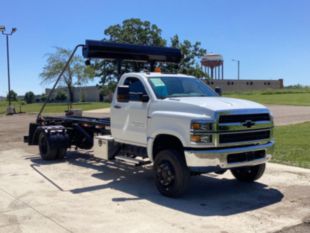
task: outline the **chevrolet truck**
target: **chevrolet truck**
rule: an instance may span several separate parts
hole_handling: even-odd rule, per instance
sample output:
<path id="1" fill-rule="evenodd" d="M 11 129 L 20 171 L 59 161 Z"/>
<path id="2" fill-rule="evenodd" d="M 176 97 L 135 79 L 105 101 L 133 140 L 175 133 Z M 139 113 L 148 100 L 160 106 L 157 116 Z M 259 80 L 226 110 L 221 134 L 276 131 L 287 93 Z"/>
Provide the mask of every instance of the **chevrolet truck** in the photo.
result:
<path id="1" fill-rule="evenodd" d="M 47 102 L 43 105 L 35 123 L 30 124 L 28 136 L 24 140 L 30 145 L 38 145 L 41 158 L 45 160 L 63 159 L 69 148 L 93 149 L 94 156 L 108 160 L 115 160 L 135 166 L 151 165 L 153 168 L 155 184 L 161 194 L 170 197 L 177 197 L 182 195 L 188 188 L 191 176 L 213 172 L 222 173 L 229 170 L 236 179 L 243 182 L 252 182 L 260 178 L 265 170 L 265 164 L 271 157 L 274 144 L 273 135 L 273 121 L 272 116 L 267 108 L 257 103 L 239 99 L 222 97 L 207 85 L 204 81 L 192 76 L 180 74 L 169 74 L 144 71 L 123 73 L 120 78 L 112 100 L 110 118 L 92 118 L 70 113 L 64 116 L 42 116 L 42 112 Z M 79 46 L 83 48 L 83 55 L 86 59 L 97 58 L 114 59 L 118 65 L 125 60 L 149 63 L 149 68 L 154 71 L 154 64 L 161 62 L 178 63 L 183 57 L 178 49 L 113 43 L 87 40 L 85 44 Z M 121 65 L 117 69 L 121 73 Z M 63 71 L 68 67 L 69 60 Z"/>

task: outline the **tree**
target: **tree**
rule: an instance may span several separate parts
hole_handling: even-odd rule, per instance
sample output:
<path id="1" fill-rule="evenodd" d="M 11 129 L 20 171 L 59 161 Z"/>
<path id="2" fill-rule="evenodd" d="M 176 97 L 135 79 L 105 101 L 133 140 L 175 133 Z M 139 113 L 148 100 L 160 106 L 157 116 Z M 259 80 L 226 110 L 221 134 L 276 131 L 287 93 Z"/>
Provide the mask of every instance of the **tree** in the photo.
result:
<path id="1" fill-rule="evenodd" d="M 101 93 L 103 97 L 104 95 L 104 100 L 107 101 L 105 100 L 111 101 L 112 99 L 113 94 L 116 87 L 117 86 L 117 82 L 113 81 L 109 81 L 111 82 L 108 82 L 102 86 L 102 89 L 100 93 Z"/>
<path id="2" fill-rule="evenodd" d="M 143 21 L 137 18 L 125 19 L 121 24 L 113 25 L 104 30 L 105 38 L 102 40 L 122 43 L 137 44 L 155 46 L 167 46 L 167 41 L 161 36 L 162 30 L 156 25 L 148 21 Z M 201 43 L 199 42 L 192 43 L 187 40 L 180 42 L 179 38 L 176 34 L 171 40 L 169 46 L 180 48 L 184 57 L 181 62 L 179 67 L 170 64 L 156 64 L 161 66 L 164 72 L 171 73 L 180 72 L 201 77 L 205 75 L 200 67 L 198 59 L 206 53 L 205 49 L 201 48 Z M 103 87 L 112 79 L 117 79 L 117 64 L 108 60 L 102 60 L 95 62 L 94 66 L 97 72 L 96 76 L 101 77 L 100 86 Z M 122 62 L 121 73 L 142 70 L 144 67 L 144 63 L 130 62 Z"/>
<path id="3" fill-rule="evenodd" d="M 139 44 L 145 45 L 164 46 L 166 45 L 166 41 L 161 37 L 161 30 L 156 24 L 152 24 L 148 21 L 143 21 L 137 18 L 123 20 L 122 24 L 118 24 L 110 26 L 106 29 L 104 31 L 105 38 L 103 40 L 107 41 L 111 41 L 120 43 Z M 109 82 L 117 82 L 118 73 L 117 72 L 117 65 L 115 61 L 105 60 L 97 61 L 94 66 L 97 72 L 95 75 L 101 77 L 100 86 L 102 87 Z M 139 70 L 143 69 L 143 64 L 135 62 L 123 62 L 122 64 L 121 73 L 130 72 L 135 70 Z"/>
<path id="4" fill-rule="evenodd" d="M 43 102 L 45 102 L 47 98 L 47 96 L 44 92 L 40 97 L 40 101 Z"/>
<path id="5" fill-rule="evenodd" d="M 172 47 L 180 49 L 182 54 L 183 54 L 183 57 L 178 67 L 178 73 L 182 73 L 192 75 L 197 77 L 201 77 L 206 76 L 206 75 L 201 68 L 199 62 L 200 64 L 200 59 L 205 55 L 207 51 L 201 47 L 201 43 L 199 42 L 192 43 L 188 40 L 184 40 L 183 42 L 180 42 L 179 37 L 178 35 L 174 35 L 171 39 L 171 45 Z"/>
<path id="6" fill-rule="evenodd" d="M 35 100 L 35 96 L 33 92 L 31 91 L 27 92 L 26 92 L 24 97 L 24 101 L 25 100 L 27 104 L 33 103 Z"/>
<path id="7" fill-rule="evenodd" d="M 8 93 L 6 98 L 7 98 L 8 101 L 9 99 L 10 96 L 10 100 L 13 101 L 17 101 L 17 93 L 12 90 L 11 89 L 9 93 Z"/>
<path id="8" fill-rule="evenodd" d="M 108 37 L 105 40 L 122 43 L 137 44 L 149 45 L 154 46 L 154 45 L 159 46 L 165 46 L 166 42 L 161 36 L 162 31 L 156 24 L 152 24 L 148 21 L 143 21 L 138 18 L 130 18 L 132 19 L 127 19 L 123 21 L 121 25 L 119 24 L 113 25 L 104 30 L 104 34 Z"/>
<path id="9" fill-rule="evenodd" d="M 67 95 L 62 91 L 58 91 L 55 97 L 55 100 L 58 102 L 63 102 L 67 99 Z"/>
<path id="10" fill-rule="evenodd" d="M 73 89 L 75 84 L 74 79 L 76 77 L 76 82 L 81 83 L 87 83 L 88 80 L 94 77 L 94 71 L 91 66 L 85 66 L 81 57 L 76 55 L 71 61 L 67 69 L 64 73 L 61 80 L 60 84 L 64 84 L 68 88 L 69 98 L 70 102 L 72 103 L 74 99 Z M 47 64 L 43 67 L 43 71 L 40 75 L 42 79 L 42 83 L 46 83 L 55 82 L 59 74 L 60 74 L 72 51 L 64 48 L 56 47 L 55 53 L 47 54 L 48 58 L 47 59 Z"/>

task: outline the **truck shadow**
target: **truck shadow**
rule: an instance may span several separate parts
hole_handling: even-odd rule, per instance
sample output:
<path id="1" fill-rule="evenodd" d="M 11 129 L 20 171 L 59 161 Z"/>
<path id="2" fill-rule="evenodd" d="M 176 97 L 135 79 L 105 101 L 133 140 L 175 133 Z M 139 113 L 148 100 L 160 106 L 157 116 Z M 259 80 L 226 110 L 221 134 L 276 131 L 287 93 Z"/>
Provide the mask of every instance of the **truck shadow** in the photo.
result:
<path id="1" fill-rule="evenodd" d="M 228 179 L 215 175 L 194 176 L 191 180 L 191 184 L 189 190 L 185 195 L 178 199 L 173 199 L 165 197 L 159 194 L 153 182 L 153 174 L 151 168 L 131 167 L 120 163 L 101 160 L 90 155 L 73 152 L 68 152 L 66 160 L 69 164 L 94 170 L 99 172 L 92 175 L 95 178 L 105 181 L 104 184 L 79 188 L 68 190 L 55 186 L 61 191 L 68 191 L 74 194 L 78 194 L 106 189 L 115 189 L 130 194 L 133 198 L 126 195 L 112 198 L 112 201 L 117 202 L 135 201 L 143 199 L 172 209 L 194 215 L 203 216 L 226 216 L 236 214 L 261 208 L 280 202 L 284 195 L 278 190 L 258 182 L 250 183 L 245 183 L 239 182 L 233 179 Z M 38 158 L 32 158 L 32 166 L 39 165 L 49 165 L 54 162 L 43 161 Z M 40 174 L 55 185 L 54 181 L 49 180 L 45 175 Z"/>

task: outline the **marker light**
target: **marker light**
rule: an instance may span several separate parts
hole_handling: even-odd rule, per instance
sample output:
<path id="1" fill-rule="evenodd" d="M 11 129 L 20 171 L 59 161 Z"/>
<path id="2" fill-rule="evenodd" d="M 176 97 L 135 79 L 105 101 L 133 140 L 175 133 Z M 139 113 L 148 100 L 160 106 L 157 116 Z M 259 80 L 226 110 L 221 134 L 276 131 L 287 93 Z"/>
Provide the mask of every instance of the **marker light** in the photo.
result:
<path id="1" fill-rule="evenodd" d="M 161 68 L 160 67 L 156 67 L 154 70 L 154 72 L 159 73 L 161 73 Z"/>

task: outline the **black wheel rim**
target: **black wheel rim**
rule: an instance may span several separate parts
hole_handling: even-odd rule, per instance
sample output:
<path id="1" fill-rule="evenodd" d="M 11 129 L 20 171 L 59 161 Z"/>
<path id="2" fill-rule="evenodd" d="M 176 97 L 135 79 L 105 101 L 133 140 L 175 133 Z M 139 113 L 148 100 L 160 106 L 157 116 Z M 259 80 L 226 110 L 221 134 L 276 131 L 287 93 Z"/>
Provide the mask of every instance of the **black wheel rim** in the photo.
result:
<path id="1" fill-rule="evenodd" d="M 166 187 L 170 186 L 174 183 L 175 179 L 175 173 L 173 167 L 170 162 L 166 161 L 162 161 L 164 162 L 160 163 L 156 171 L 157 178 L 160 184 Z"/>

